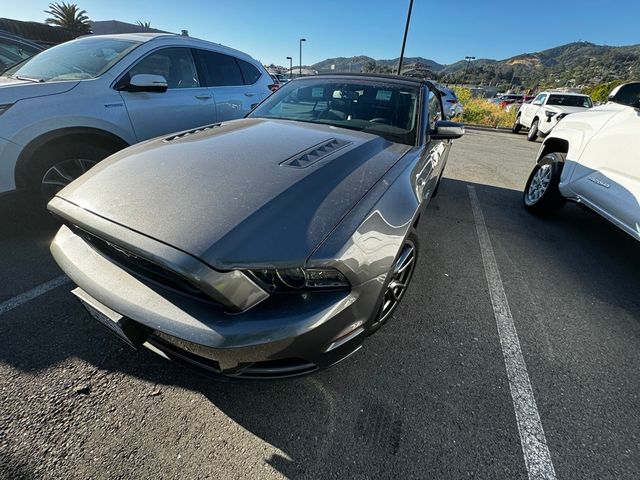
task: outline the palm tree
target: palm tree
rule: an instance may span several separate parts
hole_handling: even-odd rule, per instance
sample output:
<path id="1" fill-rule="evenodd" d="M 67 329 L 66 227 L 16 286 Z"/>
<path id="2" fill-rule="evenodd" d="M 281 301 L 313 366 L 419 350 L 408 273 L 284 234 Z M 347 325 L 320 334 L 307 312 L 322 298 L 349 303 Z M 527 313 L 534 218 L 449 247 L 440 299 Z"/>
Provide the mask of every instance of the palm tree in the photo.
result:
<path id="1" fill-rule="evenodd" d="M 136 20 L 136 25 L 146 28 L 152 28 L 151 26 L 151 22 L 149 21 L 142 21 L 138 20 L 137 22 Z"/>
<path id="2" fill-rule="evenodd" d="M 68 4 L 63 1 L 61 4 L 56 2 L 49 4 L 49 10 L 43 11 L 52 17 L 48 18 L 44 21 L 48 24 L 66 28 L 81 34 L 91 33 L 91 26 L 85 10 L 80 10 L 76 4 Z"/>

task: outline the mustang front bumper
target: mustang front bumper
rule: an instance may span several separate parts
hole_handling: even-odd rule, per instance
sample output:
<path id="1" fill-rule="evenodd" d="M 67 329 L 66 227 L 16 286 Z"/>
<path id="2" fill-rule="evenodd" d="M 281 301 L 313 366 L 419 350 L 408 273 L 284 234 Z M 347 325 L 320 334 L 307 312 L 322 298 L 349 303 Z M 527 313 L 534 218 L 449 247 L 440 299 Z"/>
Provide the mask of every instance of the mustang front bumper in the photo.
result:
<path id="1" fill-rule="evenodd" d="M 252 378 L 274 378 L 301 375 L 336 363 L 357 350 L 363 341 L 368 324 L 376 314 L 385 278 L 378 277 L 345 291 L 281 294 L 273 295 L 244 313 L 230 314 L 216 305 L 186 296 L 146 281 L 110 261 L 67 227 L 63 226 L 52 243 L 51 250 L 58 264 L 79 287 L 74 292 L 93 315 L 135 347 L 143 345 L 171 359 L 188 362 L 225 375 Z"/>

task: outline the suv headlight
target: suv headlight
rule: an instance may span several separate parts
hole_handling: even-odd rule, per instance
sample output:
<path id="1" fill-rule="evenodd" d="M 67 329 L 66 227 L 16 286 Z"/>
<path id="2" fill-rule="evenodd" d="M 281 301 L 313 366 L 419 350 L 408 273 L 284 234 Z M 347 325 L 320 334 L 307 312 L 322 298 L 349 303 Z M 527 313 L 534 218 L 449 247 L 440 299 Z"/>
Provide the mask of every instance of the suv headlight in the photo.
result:
<path id="1" fill-rule="evenodd" d="M 350 288 L 350 284 L 346 277 L 336 269 L 330 268 L 287 268 L 285 269 L 261 269 L 249 271 L 250 275 L 257 280 L 260 285 L 271 293 L 291 291 L 330 290 L 341 290 Z"/>
<path id="2" fill-rule="evenodd" d="M 1 115 L 7 111 L 13 104 L 1 104 L 0 107 L 0 115 Z"/>
<path id="3" fill-rule="evenodd" d="M 546 110 L 545 109 L 545 113 L 547 117 L 547 122 L 550 122 L 553 116 L 556 115 L 557 112 Z"/>

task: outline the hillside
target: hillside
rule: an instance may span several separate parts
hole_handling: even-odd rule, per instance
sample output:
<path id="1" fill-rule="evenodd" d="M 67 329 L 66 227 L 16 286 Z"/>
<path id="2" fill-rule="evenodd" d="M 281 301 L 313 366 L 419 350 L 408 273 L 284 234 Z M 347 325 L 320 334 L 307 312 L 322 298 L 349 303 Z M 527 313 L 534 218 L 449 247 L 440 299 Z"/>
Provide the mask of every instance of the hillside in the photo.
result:
<path id="1" fill-rule="evenodd" d="M 479 84 L 510 84 L 527 88 L 562 86 L 583 86 L 616 80 L 640 79 L 640 45 L 618 47 L 598 45 L 587 42 L 575 42 L 538 52 L 521 54 L 504 60 L 480 59 L 472 61 L 464 82 Z M 320 72 L 330 71 L 330 65 L 335 65 L 335 72 L 382 71 L 392 71 L 398 60 L 376 60 L 366 56 L 347 58 L 342 57 L 325 60 L 312 66 Z M 409 67 L 416 64 L 426 66 L 423 70 L 442 81 L 454 83 L 462 81 L 467 62 L 462 60 L 449 65 L 444 65 L 422 57 L 405 58 L 404 65 Z"/>
<path id="2" fill-rule="evenodd" d="M 385 67 L 392 70 L 398 67 L 399 58 L 383 60 L 376 60 L 367 56 L 357 56 L 353 57 L 340 57 L 327 59 L 310 66 L 314 69 L 322 73 L 331 71 L 336 72 L 354 72 L 367 71 L 367 67 L 373 63 L 380 67 Z M 436 72 L 442 69 L 442 65 L 432 60 L 419 57 L 405 57 L 403 64 L 406 65 L 420 63 L 426 66 L 431 71 Z M 332 70 L 330 65 L 335 65 L 335 68 Z"/>

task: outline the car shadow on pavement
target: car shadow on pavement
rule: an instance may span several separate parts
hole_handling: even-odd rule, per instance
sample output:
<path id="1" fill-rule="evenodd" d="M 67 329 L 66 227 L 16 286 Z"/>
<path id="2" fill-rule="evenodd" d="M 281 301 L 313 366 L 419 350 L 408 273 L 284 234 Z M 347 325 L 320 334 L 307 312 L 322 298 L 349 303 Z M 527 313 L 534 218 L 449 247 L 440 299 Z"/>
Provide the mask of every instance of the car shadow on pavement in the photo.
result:
<path id="1" fill-rule="evenodd" d="M 272 453 L 265 461 L 287 478 L 336 477 L 360 478 L 455 477 L 526 478 L 494 320 L 487 291 L 465 182 L 444 179 L 438 197 L 433 200 L 419 227 L 422 246 L 421 259 L 407 296 L 388 325 L 366 341 L 364 350 L 331 369 L 302 379 L 264 383 L 222 383 L 144 351 L 135 352 L 122 345 L 88 316 L 63 287 L 2 316 L 0 320 L 0 362 L 31 376 L 76 357 L 100 370 L 143 380 L 152 384 L 183 388 L 202 394 L 208 401 L 241 427 L 283 453 Z M 541 220 L 525 213 L 521 205 L 521 192 L 475 184 L 497 256 L 516 237 L 521 251 L 528 254 L 525 264 L 547 263 L 563 271 L 586 298 L 598 298 L 637 315 L 640 268 L 637 242 L 602 219 L 570 205 L 552 219 Z M 47 224 L 35 232 L 28 228 L 11 230 L 12 242 L 40 242 L 56 229 Z M 606 283 L 595 279 L 604 261 L 609 272 Z M 73 378 L 59 387 L 62 393 L 73 387 Z"/>

